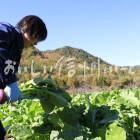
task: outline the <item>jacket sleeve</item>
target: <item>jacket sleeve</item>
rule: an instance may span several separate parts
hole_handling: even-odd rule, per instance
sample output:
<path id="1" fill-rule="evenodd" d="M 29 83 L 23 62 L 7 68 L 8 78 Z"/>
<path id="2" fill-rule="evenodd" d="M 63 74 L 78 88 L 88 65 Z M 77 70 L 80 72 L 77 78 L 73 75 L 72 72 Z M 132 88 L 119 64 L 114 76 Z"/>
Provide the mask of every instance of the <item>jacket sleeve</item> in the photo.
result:
<path id="1" fill-rule="evenodd" d="M 3 68 L 3 61 L 0 56 L 0 89 L 4 89 L 5 85 L 4 81 L 3 77 L 4 79 Z"/>
<path id="2" fill-rule="evenodd" d="M 9 35 L 7 30 L 5 29 L 1 29 L 0 27 L 0 88 L 4 88 L 5 87 L 4 76 L 4 70 L 5 60 L 6 60 L 8 55 L 6 54 L 9 52 L 7 52 L 9 41 Z"/>

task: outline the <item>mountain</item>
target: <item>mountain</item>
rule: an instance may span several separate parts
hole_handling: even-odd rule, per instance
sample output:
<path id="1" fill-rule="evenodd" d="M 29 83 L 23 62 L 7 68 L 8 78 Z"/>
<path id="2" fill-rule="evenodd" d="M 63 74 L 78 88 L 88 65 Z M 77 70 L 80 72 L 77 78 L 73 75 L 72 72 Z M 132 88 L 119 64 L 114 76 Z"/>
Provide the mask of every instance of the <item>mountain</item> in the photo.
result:
<path id="1" fill-rule="evenodd" d="M 41 64 L 53 65 L 57 63 L 58 61 L 62 60 L 62 58 L 66 60 L 67 61 L 69 61 L 65 59 L 73 59 L 77 65 L 79 64 L 80 66 L 80 64 L 82 65 L 85 61 L 87 66 L 91 66 L 91 64 L 96 65 L 96 66 L 100 64 L 101 65 L 107 66 L 111 66 L 111 64 L 110 64 L 98 57 L 94 56 L 87 52 L 81 49 L 75 48 L 68 46 L 67 46 L 53 50 L 51 50 L 41 51 L 35 48 L 29 48 L 24 50 L 23 52 L 22 61 L 21 59 L 21 64 L 30 64 L 32 60 L 36 63 Z"/>
<path id="2" fill-rule="evenodd" d="M 38 76 L 49 77 L 47 76 L 54 78 L 60 86 L 68 88 L 75 88 L 84 86 L 87 90 L 87 86 L 90 90 L 90 88 L 103 87 L 105 86 L 113 88 L 118 88 L 128 86 L 140 86 L 140 70 L 138 66 L 136 67 L 118 67 L 110 64 L 102 59 L 91 54 L 81 49 L 75 48 L 68 46 L 67 46 L 53 50 L 51 50 L 41 51 L 36 48 L 32 47 L 33 48 L 24 49 L 22 56 L 19 75 L 20 83 Z"/>

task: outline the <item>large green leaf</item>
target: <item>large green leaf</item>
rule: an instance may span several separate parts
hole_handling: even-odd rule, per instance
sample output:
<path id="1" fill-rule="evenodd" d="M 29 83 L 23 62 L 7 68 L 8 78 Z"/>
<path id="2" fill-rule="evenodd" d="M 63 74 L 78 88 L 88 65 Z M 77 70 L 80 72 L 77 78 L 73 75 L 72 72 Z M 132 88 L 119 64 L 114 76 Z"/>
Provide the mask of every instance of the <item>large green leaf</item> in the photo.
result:
<path id="1" fill-rule="evenodd" d="M 125 130 L 117 125 L 117 123 L 113 123 L 111 124 L 110 124 L 106 132 L 106 140 L 126 140 L 126 134 Z"/>

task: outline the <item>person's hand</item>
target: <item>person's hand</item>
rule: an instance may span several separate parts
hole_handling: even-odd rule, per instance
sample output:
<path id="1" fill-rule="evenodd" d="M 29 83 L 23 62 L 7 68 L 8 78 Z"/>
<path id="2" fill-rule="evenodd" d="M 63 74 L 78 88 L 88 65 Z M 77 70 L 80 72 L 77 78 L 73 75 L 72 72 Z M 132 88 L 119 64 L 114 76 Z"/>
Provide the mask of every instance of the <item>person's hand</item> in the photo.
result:
<path id="1" fill-rule="evenodd" d="M 4 104 L 7 100 L 7 98 L 6 94 L 5 94 L 3 89 L 0 89 L 0 104 Z"/>

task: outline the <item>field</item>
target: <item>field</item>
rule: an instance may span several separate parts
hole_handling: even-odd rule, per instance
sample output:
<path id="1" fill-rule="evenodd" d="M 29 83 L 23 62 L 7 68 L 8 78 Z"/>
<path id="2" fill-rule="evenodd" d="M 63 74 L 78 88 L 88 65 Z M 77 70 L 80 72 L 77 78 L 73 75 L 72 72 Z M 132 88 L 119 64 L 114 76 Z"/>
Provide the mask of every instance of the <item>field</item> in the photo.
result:
<path id="1" fill-rule="evenodd" d="M 58 87 L 55 82 L 50 79 L 35 79 L 19 85 L 23 96 L 22 100 L 12 103 L 5 104 L 0 106 L 0 117 L 7 131 L 8 137 L 14 140 L 140 140 L 140 89 L 116 90 L 109 91 L 97 93 L 89 93 L 85 94 L 79 93 L 72 95 L 70 95 L 66 92 Z"/>

